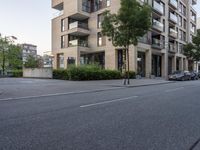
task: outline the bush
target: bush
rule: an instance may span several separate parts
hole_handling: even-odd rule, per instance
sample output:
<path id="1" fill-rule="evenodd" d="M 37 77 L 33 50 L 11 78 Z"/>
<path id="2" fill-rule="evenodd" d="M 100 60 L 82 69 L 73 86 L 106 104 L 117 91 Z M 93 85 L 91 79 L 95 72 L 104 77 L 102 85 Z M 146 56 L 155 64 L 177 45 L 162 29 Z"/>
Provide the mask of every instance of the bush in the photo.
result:
<path id="1" fill-rule="evenodd" d="M 15 70 L 11 71 L 11 73 L 12 75 L 10 76 L 15 77 L 22 77 L 23 75 L 23 71 L 21 70 Z"/>
<path id="2" fill-rule="evenodd" d="M 78 67 L 74 66 L 69 67 L 67 70 L 54 70 L 53 73 L 53 78 L 56 79 L 72 80 L 76 81 L 91 80 L 105 80 L 114 79 L 118 79 L 122 78 L 121 73 L 119 71 L 111 70 L 107 70 L 101 69 L 97 66 L 89 65 L 79 66 Z"/>
<path id="3" fill-rule="evenodd" d="M 65 80 L 69 80 L 68 71 L 63 69 L 59 69 L 57 70 L 53 70 L 53 79 L 58 79 Z"/>
<path id="4" fill-rule="evenodd" d="M 133 71 L 129 71 L 129 74 L 130 79 L 136 79 L 136 73 Z M 128 72 L 125 72 L 127 73 L 122 76 L 125 77 L 128 75 Z"/>

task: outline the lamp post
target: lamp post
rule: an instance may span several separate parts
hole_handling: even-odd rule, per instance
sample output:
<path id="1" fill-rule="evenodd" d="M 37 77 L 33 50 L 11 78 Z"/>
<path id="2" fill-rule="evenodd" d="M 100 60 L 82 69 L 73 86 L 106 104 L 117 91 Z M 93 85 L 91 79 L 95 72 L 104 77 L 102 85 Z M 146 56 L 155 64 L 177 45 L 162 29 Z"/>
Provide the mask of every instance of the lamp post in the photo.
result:
<path id="1" fill-rule="evenodd" d="M 5 75 L 5 70 L 6 56 L 6 50 L 8 49 L 9 45 L 9 43 L 13 43 L 15 39 L 16 40 L 18 39 L 14 36 L 4 36 L 6 37 L 1 39 L 1 43 L 0 48 L 2 49 L 0 49 L 2 52 L 2 72 L 4 77 Z"/>

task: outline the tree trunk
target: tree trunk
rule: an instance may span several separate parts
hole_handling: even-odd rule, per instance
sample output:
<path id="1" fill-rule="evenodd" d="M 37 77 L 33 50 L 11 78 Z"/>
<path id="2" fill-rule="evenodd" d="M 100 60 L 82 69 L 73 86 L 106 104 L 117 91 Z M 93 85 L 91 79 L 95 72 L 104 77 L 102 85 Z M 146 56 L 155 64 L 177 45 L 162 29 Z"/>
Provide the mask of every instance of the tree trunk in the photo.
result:
<path id="1" fill-rule="evenodd" d="M 124 83 L 122 84 L 126 85 L 127 73 L 127 68 L 126 70 L 127 66 L 126 68 L 127 64 L 127 58 L 126 49 L 125 47 L 123 54 L 125 54 L 125 55 L 124 59 L 126 59 L 122 61 L 124 61 L 124 65 L 123 63 L 125 71 L 124 74 Z"/>
<path id="2" fill-rule="evenodd" d="M 127 46 L 127 51 L 126 49 L 127 53 L 127 70 L 128 68 L 127 72 L 128 84 L 129 86 L 130 84 L 130 68 L 129 55 L 129 46 Z"/>

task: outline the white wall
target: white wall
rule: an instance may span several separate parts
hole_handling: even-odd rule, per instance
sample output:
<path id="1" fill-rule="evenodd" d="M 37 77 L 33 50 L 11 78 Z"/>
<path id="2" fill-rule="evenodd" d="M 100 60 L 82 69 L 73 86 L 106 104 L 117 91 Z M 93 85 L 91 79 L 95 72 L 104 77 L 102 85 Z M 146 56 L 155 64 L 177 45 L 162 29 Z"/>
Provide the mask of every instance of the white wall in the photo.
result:
<path id="1" fill-rule="evenodd" d="M 53 73 L 52 68 L 41 68 L 27 69 L 24 68 L 23 71 L 23 77 L 32 78 L 52 78 L 53 74 L 52 76 Z"/>

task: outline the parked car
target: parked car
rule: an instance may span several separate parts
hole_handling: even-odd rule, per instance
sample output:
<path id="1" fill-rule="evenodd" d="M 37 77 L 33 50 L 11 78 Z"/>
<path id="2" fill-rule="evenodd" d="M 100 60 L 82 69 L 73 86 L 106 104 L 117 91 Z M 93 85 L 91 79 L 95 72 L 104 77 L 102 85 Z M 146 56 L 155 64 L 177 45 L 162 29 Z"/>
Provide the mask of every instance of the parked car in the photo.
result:
<path id="1" fill-rule="evenodd" d="M 191 79 L 194 80 L 198 80 L 199 78 L 199 74 L 197 72 L 193 71 L 191 73 Z"/>
<path id="2" fill-rule="evenodd" d="M 180 81 L 191 80 L 191 73 L 188 71 L 176 71 L 170 75 L 169 76 L 169 80 L 179 80 Z"/>

